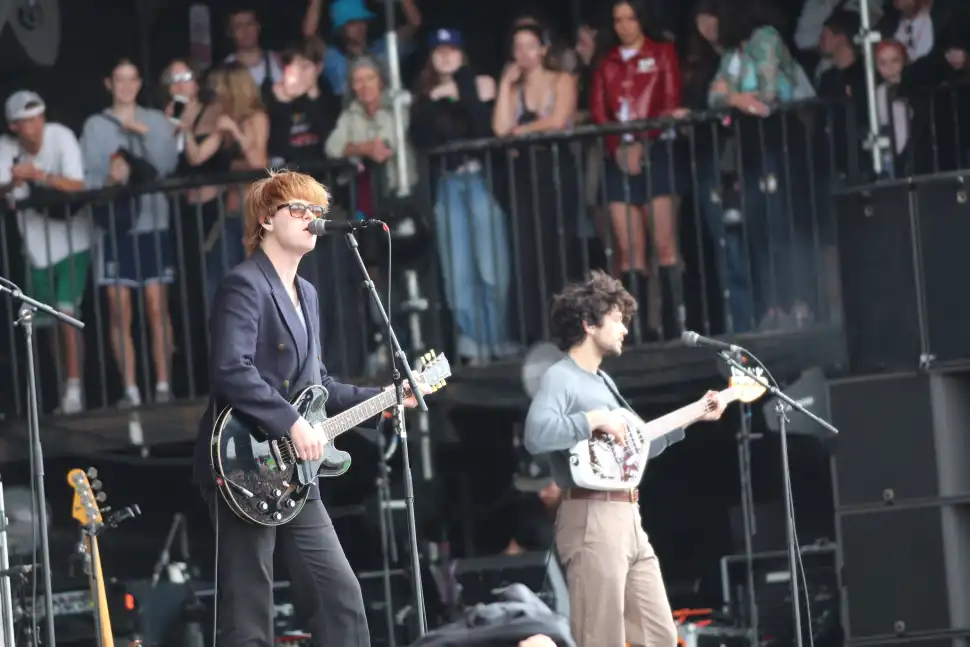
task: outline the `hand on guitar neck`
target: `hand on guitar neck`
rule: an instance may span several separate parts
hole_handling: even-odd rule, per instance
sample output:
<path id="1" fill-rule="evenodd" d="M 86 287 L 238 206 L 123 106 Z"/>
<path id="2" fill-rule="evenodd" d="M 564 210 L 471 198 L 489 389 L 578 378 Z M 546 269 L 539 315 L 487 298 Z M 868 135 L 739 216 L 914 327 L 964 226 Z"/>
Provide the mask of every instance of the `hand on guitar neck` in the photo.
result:
<path id="1" fill-rule="evenodd" d="M 322 430 L 313 426 L 305 418 L 300 417 L 289 430 L 289 434 L 297 454 L 298 459 L 311 461 L 320 460 L 324 454 L 326 443 L 326 439 Z M 405 407 L 412 408 L 417 407 L 417 398 L 412 395 L 409 387 L 405 384 L 405 392 L 406 398 L 404 402 Z M 422 380 L 419 384 L 422 394 L 431 394 L 433 391 L 432 387 Z M 393 384 L 384 389 L 389 392 L 395 388 Z"/>
<path id="2" fill-rule="evenodd" d="M 405 382 L 404 387 L 405 398 L 404 402 L 404 406 L 408 408 L 416 408 L 418 405 L 417 398 L 411 394 L 411 390 L 409 384 Z M 418 383 L 419 389 L 422 395 L 428 395 L 432 393 L 432 390 L 430 386 L 424 382 L 420 381 Z M 395 385 L 392 384 L 387 386 L 385 390 L 389 392 L 395 390 Z"/>
<path id="3" fill-rule="evenodd" d="M 628 417 L 621 408 L 613 411 L 598 410 L 586 413 L 587 419 L 593 432 L 602 434 L 612 437 L 613 441 L 620 445 L 625 445 L 628 433 Z M 700 420 L 711 421 L 718 420 L 723 414 L 728 404 L 720 399 L 717 391 L 711 390 L 697 401 L 703 403 L 707 411 Z"/>
<path id="4" fill-rule="evenodd" d="M 710 390 L 698 401 L 704 403 L 708 410 L 706 414 L 700 420 L 713 421 L 720 419 L 729 404 L 719 397 L 719 392 L 715 390 Z"/>

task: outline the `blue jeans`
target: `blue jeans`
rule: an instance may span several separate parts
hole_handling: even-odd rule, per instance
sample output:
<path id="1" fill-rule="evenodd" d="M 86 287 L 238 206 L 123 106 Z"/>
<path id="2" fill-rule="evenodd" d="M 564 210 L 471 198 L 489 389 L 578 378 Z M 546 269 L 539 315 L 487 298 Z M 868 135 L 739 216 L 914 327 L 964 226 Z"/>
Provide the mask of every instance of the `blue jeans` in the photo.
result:
<path id="1" fill-rule="evenodd" d="M 459 356 L 474 357 L 501 354 L 508 341 L 508 308 L 510 273 L 509 241 L 505 214 L 489 190 L 481 171 L 444 173 L 438 181 L 435 206 L 436 238 L 444 285 L 446 299 L 454 315 L 459 335 L 457 349 Z"/>
<path id="2" fill-rule="evenodd" d="M 726 332 L 748 332 L 769 308 L 790 305 L 793 301 L 805 299 L 804 288 L 805 278 L 810 279 L 810 257 L 805 246 L 802 201 L 804 190 L 797 183 L 803 182 L 795 168 L 791 169 L 793 211 L 789 209 L 787 178 L 783 162 L 778 155 L 769 152 L 763 159 L 746 160 L 741 181 L 743 219 L 741 223 L 726 224 L 722 197 L 734 187 L 719 185 L 719 170 L 708 160 L 698 162 L 699 201 L 706 225 L 715 245 L 716 265 L 722 289 L 726 294 Z"/>
<path id="3" fill-rule="evenodd" d="M 241 215 L 237 217 L 224 217 L 223 222 L 223 230 L 213 245 L 211 249 L 205 252 L 206 287 L 208 303 L 212 306 L 216 291 L 223 277 L 234 267 L 245 259 L 245 253 L 242 241 L 243 232 L 242 219 Z"/>

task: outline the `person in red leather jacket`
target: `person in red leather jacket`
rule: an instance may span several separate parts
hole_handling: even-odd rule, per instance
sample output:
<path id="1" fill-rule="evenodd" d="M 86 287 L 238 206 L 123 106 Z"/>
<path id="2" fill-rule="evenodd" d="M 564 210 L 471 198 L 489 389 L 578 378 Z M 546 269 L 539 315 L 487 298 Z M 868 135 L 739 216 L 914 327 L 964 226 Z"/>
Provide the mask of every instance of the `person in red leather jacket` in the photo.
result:
<path id="1" fill-rule="evenodd" d="M 677 245 L 675 159 L 673 144 L 659 138 L 668 136 L 659 129 L 606 137 L 605 192 L 608 200 L 615 247 L 628 289 L 638 296 L 639 303 L 647 303 L 647 230 L 651 231 L 658 265 L 663 299 L 663 325 L 665 336 L 678 337 L 684 328 L 683 294 Z M 683 115 L 681 77 L 677 53 L 672 42 L 648 36 L 653 22 L 648 15 L 642 0 L 617 0 L 613 5 L 613 25 L 618 44 L 607 53 L 595 72 L 589 98 L 591 120 L 598 124 L 637 121 Z"/>

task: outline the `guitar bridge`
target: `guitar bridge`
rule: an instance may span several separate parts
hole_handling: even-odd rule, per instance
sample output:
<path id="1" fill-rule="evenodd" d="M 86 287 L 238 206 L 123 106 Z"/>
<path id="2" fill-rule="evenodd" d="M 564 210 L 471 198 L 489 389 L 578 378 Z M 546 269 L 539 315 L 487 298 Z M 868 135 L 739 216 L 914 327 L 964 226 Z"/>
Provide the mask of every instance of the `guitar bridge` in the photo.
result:
<path id="1" fill-rule="evenodd" d="M 275 440 L 270 443 L 271 452 L 279 467 L 280 471 L 285 471 L 292 462 L 292 450 L 287 438 L 277 441 Z"/>

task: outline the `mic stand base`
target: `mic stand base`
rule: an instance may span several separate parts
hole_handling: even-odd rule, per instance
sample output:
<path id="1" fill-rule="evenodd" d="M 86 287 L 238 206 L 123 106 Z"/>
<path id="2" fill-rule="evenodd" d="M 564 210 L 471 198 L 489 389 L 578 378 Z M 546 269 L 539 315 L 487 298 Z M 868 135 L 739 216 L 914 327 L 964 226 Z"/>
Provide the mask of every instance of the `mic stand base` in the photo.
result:
<path id="1" fill-rule="evenodd" d="M 394 428 L 399 437 L 401 445 L 410 549 L 411 577 L 415 610 L 418 617 L 419 637 L 427 635 L 427 621 L 416 529 L 416 518 L 414 504 L 414 489 L 409 456 L 409 450 L 404 415 L 404 380 L 406 379 L 420 409 L 427 412 L 427 407 L 416 378 L 401 347 L 387 313 L 370 277 L 365 264 L 360 254 L 357 241 L 352 233 L 348 233 L 345 237 L 365 280 L 364 285 L 368 290 L 381 318 L 388 336 L 388 340 L 393 350 L 391 357 L 394 372 L 393 377 L 396 399 L 393 415 Z"/>

